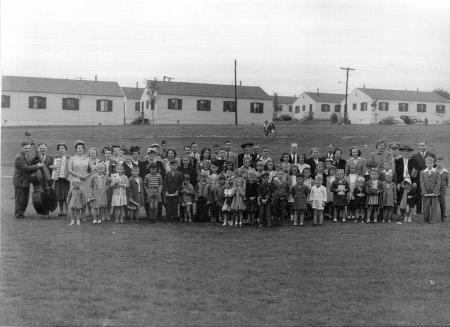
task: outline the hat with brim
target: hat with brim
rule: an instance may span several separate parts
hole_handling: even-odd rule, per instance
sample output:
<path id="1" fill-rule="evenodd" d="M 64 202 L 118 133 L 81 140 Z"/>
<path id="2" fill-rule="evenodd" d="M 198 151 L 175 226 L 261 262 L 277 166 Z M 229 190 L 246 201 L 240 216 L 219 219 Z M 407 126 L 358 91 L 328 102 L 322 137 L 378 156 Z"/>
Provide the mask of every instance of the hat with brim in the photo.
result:
<path id="1" fill-rule="evenodd" d="M 244 148 L 248 147 L 252 147 L 254 144 L 255 143 L 248 142 L 243 144 L 242 143 L 241 148 L 245 149 Z"/>
<path id="2" fill-rule="evenodd" d="M 154 148 L 150 147 L 151 148 L 148 148 L 147 152 L 148 154 L 152 153 L 156 154 L 156 150 Z"/>
<path id="3" fill-rule="evenodd" d="M 160 147 L 158 143 L 153 143 L 151 146 L 151 148 L 155 148 L 155 147 L 159 149 L 159 147 Z"/>
<path id="4" fill-rule="evenodd" d="M 80 140 L 78 140 L 74 143 L 74 147 L 75 149 L 79 146 L 77 145 L 82 145 L 84 149 L 85 148 L 85 144 L 84 141 Z"/>
<path id="5" fill-rule="evenodd" d="M 391 142 L 389 145 L 390 148 L 393 149 L 398 149 L 400 146 L 401 145 L 397 142 Z"/>
<path id="6" fill-rule="evenodd" d="M 403 145 L 399 147 L 400 152 L 401 151 L 406 151 L 411 152 L 415 151 L 409 146 L 407 145 Z"/>
<path id="7" fill-rule="evenodd" d="M 379 139 L 381 140 L 377 140 L 375 146 L 377 147 L 381 144 L 385 144 L 386 146 L 386 140 L 384 139 Z"/>

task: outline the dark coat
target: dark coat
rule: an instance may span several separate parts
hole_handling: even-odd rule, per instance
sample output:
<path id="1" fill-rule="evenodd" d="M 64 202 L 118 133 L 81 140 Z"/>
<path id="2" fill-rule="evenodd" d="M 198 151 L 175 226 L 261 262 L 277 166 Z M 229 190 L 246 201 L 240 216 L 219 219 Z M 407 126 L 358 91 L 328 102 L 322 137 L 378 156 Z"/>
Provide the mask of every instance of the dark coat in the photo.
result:
<path id="1" fill-rule="evenodd" d="M 238 166 L 234 168 L 236 169 L 242 166 L 243 165 L 244 153 L 240 153 L 237 158 L 237 162 Z M 254 154 L 250 154 L 251 160 L 250 166 L 251 165 L 253 167 L 256 160 L 256 155 Z"/>
<path id="2" fill-rule="evenodd" d="M 305 163 L 309 165 L 311 170 L 311 176 L 314 177 L 315 177 L 316 171 L 316 163 L 313 158 L 309 158 L 305 160 Z M 318 159 L 319 162 L 323 162 L 321 158 Z"/>
<path id="3" fill-rule="evenodd" d="M 398 184 L 402 182 L 403 182 L 404 178 L 403 174 L 404 168 L 404 158 L 400 158 L 395 160 L 395 165 L 396 181 Z M 408 173 L 411 175 L 411 173 L 414 167 L 414 162 L 411 158 L 408 161 Z M 418 181 L 418 176 L 414 177 L 411 176 L 413 183 L 414 182 Z"/>
<path id="4" fill-rule="evenodd" d="M 414 154 L 411 158 L 414 164 L 414 168 L 419 172 L 420 172 L 427 168 L 426 167 L 425 158 L 428 156 L 430 156 L 436 159 L 436 156 L 432 153 L 427 151 L 426 150 L 424 158 L 420 153 L 420 152 Z"/>
<path id="5" fill-rule="evenodd" d="M 31 179 L 31 174 L 39 169 L 36 164 L 31 164 L 31 160 L 27 159 L 24 153 L 20 152 L 15 158 L 15 163 L 14 161 L 15 169 L 13 179 L 13 184 L 15 187 L 28 188 L 30 187 Z"/>

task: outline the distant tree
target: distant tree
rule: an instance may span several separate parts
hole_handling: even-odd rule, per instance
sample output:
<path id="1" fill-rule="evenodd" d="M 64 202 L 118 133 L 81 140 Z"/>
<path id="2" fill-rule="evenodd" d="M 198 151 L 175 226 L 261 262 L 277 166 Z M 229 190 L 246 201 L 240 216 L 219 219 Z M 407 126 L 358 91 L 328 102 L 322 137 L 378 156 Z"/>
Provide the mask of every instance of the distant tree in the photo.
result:
<path id="1" fill-rule="evenodd" d="M 278 95 L 275 91 L 274 93 L 273 100 L 273 116 L 274 117 L 271 119 L 275 121 L 277 117 L 277 113 L 279 105 L 278 102 Z"/>
<path id="2" fill-rule="evenodd" d="M 433 91 L 433 92 L 438 94 L 445 98 L 450 99 L 450 93 L 447 91 L 443 89 L 439 88 L 434 90 Z"/>

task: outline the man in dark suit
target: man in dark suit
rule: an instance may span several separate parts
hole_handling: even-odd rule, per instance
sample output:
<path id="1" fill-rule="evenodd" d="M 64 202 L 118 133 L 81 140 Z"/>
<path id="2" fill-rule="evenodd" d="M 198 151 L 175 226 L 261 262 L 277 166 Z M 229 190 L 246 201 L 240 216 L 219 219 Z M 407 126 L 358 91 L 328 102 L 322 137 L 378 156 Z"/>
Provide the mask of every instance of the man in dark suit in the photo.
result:
<path id="1" fill-rule="evenodd" d="M 251 153 L 251 149 L 254 144 L 249 142 L 250 143 L 245 143 L 241 145 L 242 149 L 243 149 L 243 153 L 239 154 L 237 159 L 238 165 L 237 169 L 243 165 L 243 159 L 246 158 L 250 158 L 252 168 L 256 159 L 254 154 Z"/>
<path id="2" fill-rule="evenodd" d="M 311 157 L 306 160 L 305 163 L 309 165 L 311 170 L 311 177 L 314 178 L 315 176 L 317 162 L 323 162 L 321 158 L 320 157 L 319 148 L 315 147 L 311 149 L 310 152 Z"/>
<path id="3" fill-rule="evenodd" d="M 291 146 L 291 150 L 289 156 L 289 163 L 292 164 L 298 164 L 299 162 L 298 155 L 299 157 L 298 150 L 298 145 L 296 143 L 292 143 Z"/>
<path id="4" fill-rule="evenodd" d="M 326 159 L 330 159 L 334 161 L 334 152 L 335 150 L 333 144 L 329 144 L 327 148 L 327 154 L 325 156 L 321 157 L 321 161 L 325 162 Z"/>
<path id="5" fill-rule="evenodd" d="M 236 169 L 239 167 L 235 167 L 238 165 L 238 154 L 232 151 L 232 145 L 230 141 L 225 141 L 224 144 L 225 155 L 224 159 L 227 161 L 231 161 Z"/>
<path id="6" fill-rule="evenodd" d="M 425 142 L 419 142 L 418 147 L 419 151 L 412 156 L 411 159 L 414 165 L 415 171 L 416 169 L 418 173 L 417 188 L 418 186 L 417 191 L 419 195 L 421 194 L 420 177 L 420 172 L 424 170 L 426 167 L 425 158 L 428 157 L 432 157 L 436 160 L 436 156 L 432 153 L 428 151 L 427 150 L 427 143 Z M 422 213 L 422 197 L 417 195 L 416 200 L 416 213 Z"/>
<path id="7" fill-rule="evenodd" d="M 401 200 L 401 190 L 400 186 L 402 182 L 403 182 L 405 178 L 410 178 L 412 183 L 416 183 L 418 186 L 418 177 L 419 179 L 418 173 L 414 168 L 414 164 L 411 158 L 411 154 L 413 149 L 407 145 L 399 146 L 399 151 L 401 151 L 402 157 L 395 160 L 395 168 L 397 187 L 397 198 Z"/>
<path id="8" fill-rule="evenodd" d="M 44 166 L 44 164 L 40 162 L 32 164 L 29 154 L 31 146 L 29 142 L 22 142 L 22 148 L 19 154 L 15 158 L 15 169 L 13 177 L 13 184 L 15 188 L 15 218 L 25 218 L 24 214 L 28 205 L 31 174 L 39 169 L 39 168 Z"/>

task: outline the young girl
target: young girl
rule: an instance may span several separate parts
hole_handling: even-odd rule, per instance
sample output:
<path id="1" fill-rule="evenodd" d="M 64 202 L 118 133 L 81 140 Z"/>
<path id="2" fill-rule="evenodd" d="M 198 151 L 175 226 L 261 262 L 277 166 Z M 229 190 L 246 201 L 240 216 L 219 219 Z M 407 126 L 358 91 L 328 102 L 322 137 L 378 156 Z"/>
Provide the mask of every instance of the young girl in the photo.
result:
<path id="1" fill-rule="evenodd" d="M 400 185 L 400 191 L 399 196 L 400 202 L 399 204 L 400 212 L 404 219 L 404 222 L 412 223 L 411 210 L 415 207 L 417 191 L 417 187 L 416 183 L 412 183 L 410 178 L 406 177 Z"/>
<path id="2" fill-rule="evenodd" d="M 138 224 L 139 217 L 139 213 L 140 207 L 144 205 L 145 202 L 143 189 L 144 187 L 142 179 L 139 175 L 139 167 L 134 166 L 131 172 L 132 176 L 129 181 L 128 203 L 127 207 L 129 211 L 130 221 Z"/>
<path id="3" fill-rule="evenodd" d="M 327 195 L 326 188 L 321 184 L 323 183 L 322 179 L 323 178 L 319 175 L 315 177 L 315 184 L 311 188 L 309 195 L 309 201 L 313 210 L 313 220 L 314 226 L 321 225 L 323 224 L 323 212 L 325 204 L 327 200 Z"/>
<path id="4" fill-rule="evenodd" d="M 213 211 L 215 215 L 213 218 L 215 222 L 223 222 L 223 215 L 221 211 L 224 200 L 226 184 L 226 179 L 225 175 L 221 174 L 218 179 L 218 184 L 213 187 L 212 185 L 211 188 L 213 188 L 214 200 Z"/>
<path id="5" fill-rule="evenodd" d="M 218 220 L 220 215 L 220 207 L 217 206 L 217 197 L 216 190 L 219 183 L 219 179 L 218 168 L 219 167 L 212 163 L 211 168 L 211 172 L 209 176 L 207 178 L 209 186 L 208 191 L 207 199 L 207 203 L 209 210 L 209 216 L 211 217 L 211 221 L 214 222 Z"/>
<path id="6" fill-rule="evenodd" d="M 287 210 L 291 221 L 294 221 L 294 208 L 293 210 L 294 198 L 292 192 L 291 192 L 293 188 L 297 183 L 297 175 L 299 174 L 299 170 L 297 165 L 291 165 L 288 177 L 289 192 L 287 202 Z"/>
<path id="7" fill-rule="evenodd" d="M 322 182 L 325 187 L 326 185 L 326 179 L 327 177 L 324 170 L 325 168 L 324 163 L 320 161 L 319 161 L 316 166 L 316 175 L 314 176 L 320 175 L 322 178 Z"/>
<path id="8" fill-rule="evenodd" d="M 275 177 L 277 174 L 274 164 L 272 160 L 269 160 L 266 162 L 265 169 L 269 174 L 268 177 L 268 182 L 271 183 L 274 176 Z"/>
<path id="9" fill-rule="evenodd" d="M 378 210 L 380 202 L 379 198 L 383 191 L 382 186 L 382 182 L 378 178 L 378 172 L 376 168 L 370 170 L 370 180 L 368 180 L 366 184 L 367 204 L 367 223 L 370 223 L 372 214 L 373 212 L 374 223 L 377 223 Z"/>
<path id="10" fill-rule="evenodd" d="M 304 226 L 304 221 L 305 213 L 307 209 L 307 204 L 309 192 L 309 188 L 303 184 L 304 176 L 305 175 L 299 174 L 296 177 L 297 181 L 295 186 L 292 187 L 291 192 L 294 201 L 293 204 L 293 208 L 295 216 L 294 221 L 294 226 L 299 226 L 297 225 Z"/>
<path id="11" fill-rule="evenodd" d="M 184 176 L 184 180 L 183 185 L 181 190 L 182 200 L 181 205 L 184 213 L 183 220 L 181 221 L 192 222 L 191 210 L 192 205 L 194 201 L 195 193 L 194 188 L 190 182 L 191 178 L 189 174 L 185 174 Z"/>
<path id="12" fill-rule="evenodd" d="M 84 192 L 80 187 L 80 179 L 76 177 L 72 179 L 72 189 L 69 191 L 66 202 L 67 200 L 68 207 L 72 213 L 71 217 L 70 226 L 74 225 L 74 217 L 76 220 L 76 224 L 80 226 L 80 220 L 82 212 L 80 211 L 85 207 L 86 203 L 86 196 Z"/>
<path id="13" fill-rule="evenodd" d="M 207 175 L 209 175 L 211 171 L 211 161 L 207 159 L 205 159 L 202 163 L 202 165 L 198 167 L 201 167 L 200 172 L 200 174 L 205 173 Z"/>
<path id="14" fill-rule="evenodd" d="M 259 180 L 261 176 L 264 171 L 264 162 L 260 160 L 256 162 L 256 176 Z"/>
<path id="15" fill-rule="evenodd" d="M 346 179 L 349 185 L 350 189 L 350 190 L 348 194 L 349 200 L 348 211 L 349 219 L 355 219 L 355 215 L 356 215 L 354 204 L 355 200 L 353 196 L 353 190 L 355 189 L 357 180 L 360 176 L 357 173 L 356 165 L 354 163 L 350 163 L 349 168 L 349 173 Z"/>
<path id="16" fill-rule="evenodd" d="M 226 184 L 226 186 L 224 190 L 224 194 L 222 206 L 222 212 L 224 219 L 224 221 L 223 226 L 227 226 L 228 224 L 232 225 L 232 213 L 231 206 L 233 199 L 235 191 L 233 179 L 227 179 Z"/>
<path id="17" fill-rule="evenodd" d="M 290 161 L 290 157 L 289 153 L 286 153 L 286 152 L 282 154 L 280 160 L 280 167 L 286 174 L 289 173 L 290 169 L 290 165 L 291 166 L 289 162 Z"/>
<path id="18" fill-rule="evenodd" d="M 333 192 L 333 205 L 334 209 L 333 222 L 337 222 L 338 215 L 342 218 L 342 222 L 346 222 L 346 208 L 348 204 L 348 198 L 347 193 L 349 192 L 350 188 L 347 181 L 344 178 L 344 170 L 340 169 L 336 171 L 336 180 L 332 182 L 331 188 L 331 192 Z"/>
<path id="19" fill-rule="evenodd" d="M 55 188 L 56 196 L 59 206 L 60 211 L 59 216 L 66 215 L 68 210 L 66 201 L 70 187 L 70 182 L 68 181 L 69 173 L 68 165 L 69 161 L 69 157 L 67 154 L 67 145 L 63 143 L 57 145 L 57 149 L 59 153 L 59 157 L 56 157 L 53 164 L 54 168 L 52 175 L 54 175 L 55 183 Z"/>
<path id="20" fill-rule="evenodd" d="M 325 206 L 324 215 L 327 218 L 332 218 L 333 214 L 333 192 L 331 192 L 331 187 L 332 183 L 336 180 L 336 167 L 332 166 L 329 169 L 329 174 L 327 177 L 326 187 L 327 189 L 328 200 Z"/>
<path id="21" fill-rule="evenodd" d="M 171 159 L 169 163 L 170 163 L 170 169 L 165 175 L 163 183 L 164 195 L 165 195 L 166 217 L 166 221 L 174 221 L 178 218 L 179 194 L 181 190 L 183 182 L 183 177 L 181 173 L 177 169 L 178 165 L 176 159 Z M 170 150 L 167 151 L 170 153 Z"/>
<path id="22" fill-rule="evenodd" d="M 144 187 L 146 191 L 147 197 L 146 201 L 149 206 L 149 210 L 150 220 L 153 224 L 156 220 L 158 211 L 158 205 L 161 201 L 162 181 L 162 177 L 157 171 L 158 168 L 156 162 L 151 162 L 149 166 L 150 172 L 145 176 L 144 181 Z"/>
<path id="23" fill-rule="evenodd" d="M 238 177 L 236 180 L 234 190 L 235 188 L 233 200 L 231 205 L 231 209 L 234 213 L 234 226 L 242 226 L 243 214 L 246 208 L 245 201 L 246 188 L 244 179 Z"/>
<path id="24" fill-rule="evenodd" d="M 90 195 L 89 199 L 91 203 L 90 205 L 94 210 L 93 220 L 93 224 L 101 224 L 105 220 L 107 215 L 108 197 L 108 190 L 109 178 L 105 174 L 105 165 L 102 163 L 97 163 L 97 172 L 92 178 L 90 184 Z"/>
<path id="25" fill-rule="evenodd" d="M 441 184 L 439 172 L 433 167 L 435 162 L 433 157 L 426 157 L 425 160 L 426 165 L 426 169 L 420 172 L 420 181 L 421 191 L 423 198 L 423 217 L 425 222 L 430 223 L 436 222 L 436 221 L 441 219 L 440 209 L 438 196 L 440 191 Z"/>
<path id="26" fill-rule="evenodd" d="M 248 183 L 246 183 L 246 189 L 245 187 L 246 192 L 245 196 L 246 202 L 247 222 L 251 225 L 256 224 L 256 216 L 258 209 L 258 204 L 257 200 L 258 192 L 257 173 L 250 173 Z"/>
<path id="27" fill-rule="evenodd" d="M 389 172 L 385 174 L 385 181 L 383 184 L 382 202 L 383 212 L 383 223 L 392 221 L 392 214 L 394 206 L 396 203 L 397 192 L 396 190 L 395 183 L 391 180 L 393 180 L 393 174 Z"/>
<path id="28" fill-rule="evenodd" d="M 304 153 L 299 153 L 298 156 L 298 162 L 297 166 L 299 167 L 299 172 L 303 174 L 305 173 L 303 172 L 305 168 L 310 168 L 310 165 L 306 164 L 305 162 L 306 158 L 306 154 Z"/>
<path id="29" fill-rule="evenodd" d="M 436 165 L 437 165 L 436 169 L 440 175 L 441 185 L 439 194 L 439 198 L 441 213 L 441 221 L 444 222 L 446 217 L 446 191 L 448 187 L 449 182 L 448 171 L 444 166 L 444 158 L 442 157 L 438 157 L 436 161 Z"/>
<path id="30" fill-rule="evenodd" d="M 364 221 L 366 205 L 366 201 L 365 182 L 365 178 L 361 176 L 359 176 L 356 183 L 356 187 L 354 189 L 352 193 L 354 200 L 355 218 L 355 222 L 356 224 L 359 220 L 362 224 Z"/>
<path id="31" fill-rule="evenodd" d="M 227 179 L 230 178 L 235 178 L 234 163 L 230 161 L 226 161 L 224 166 L 224 170 L 223 173 Z"/>
<path id="32" fill-rule="evenodd" d="M 123 223 L 125 213 L 124 208 L 127 204 L 127 199 L 126 190 L 129 186 L 128 178 L 124 174 L 124 169 L 122 165 L 118 164 L 116 168 L 116 174 L 113 174 L 110 179 L 110 186 L 113 190 L 111 204 L 115 218 L 115 223 Z"/>

